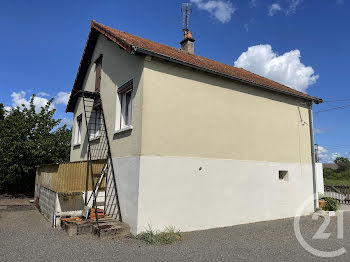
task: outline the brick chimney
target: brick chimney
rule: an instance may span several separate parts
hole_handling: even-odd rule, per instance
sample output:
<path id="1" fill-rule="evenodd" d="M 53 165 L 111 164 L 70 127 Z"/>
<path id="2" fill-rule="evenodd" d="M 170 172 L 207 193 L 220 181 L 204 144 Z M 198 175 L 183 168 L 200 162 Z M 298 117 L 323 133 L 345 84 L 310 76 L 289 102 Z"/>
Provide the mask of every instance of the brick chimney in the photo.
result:
<path id="1" fill-rule="evenodd" d="M 190 54 L 194 54 L 194 44 L 195 40 L 192 36 L 192 33 L 190 31 L 186 30 L 184 30 L 184 39 L 180 42 L 181 46 L 181 50 L 186 52 Z"/>

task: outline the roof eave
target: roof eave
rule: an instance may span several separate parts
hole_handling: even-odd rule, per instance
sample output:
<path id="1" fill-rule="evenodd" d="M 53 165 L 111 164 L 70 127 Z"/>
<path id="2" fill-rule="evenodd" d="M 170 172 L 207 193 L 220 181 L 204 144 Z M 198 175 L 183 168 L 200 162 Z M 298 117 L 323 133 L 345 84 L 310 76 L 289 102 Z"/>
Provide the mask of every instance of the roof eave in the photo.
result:
<path id="1" fill-rule="evenodd" d="M 171 57 L 160 54 L 146 49 L 137 47 L 138 46 L 133 46 L 133 50 L 137 53 L 141 54 L 154 56 L 163 59 L 176 63 L 190 67 L 196 69 L 217 75 L 234 80 L 247 84 L 266 89 L 272 91 L 292 96 L 304 99 L 313 102 L 317 104 L 322 103 L 322 99 L 306 95 L 297 94 L 276 88 L 269 86 L 256 83 L 248 80 L 233 76 L 213 70 L 203 67 L 198 66 L 194 64 L 188 63 L 181 60 L 175 59 Z"/>
<path id="2" fill-rule="evenodd" d="M 74 108 L 76 100 L 75 99 L 75 94 L 78 92 L 74 92 L 78 85 L 83 84 L 79 82 L 81 75 L 85 76 L 86 72 L 82 72 L 86 63 L 86 56 L 89 56 L 89 44 L 93 45 L 92 50 L 93 50 L 96 43 L 97 42 L 90 43 L 91 36 L 96 32 L 101 34 L 114 42 L 121 48 L 130 53 L 133 53 L 132 46 L 125 42 L 123 39 L 113 36 L 112 33 L 105 28 L 101 27 L 95 20 L 92 20 L 91 23 L 90 31 L 88 37 L 84 50 L 78 70 L 72 90 L 68 103 L 67 102 L 66 112 L 74 112 Z M 92 41 L 96 40 L 97 39 L 92 39 Z"/>

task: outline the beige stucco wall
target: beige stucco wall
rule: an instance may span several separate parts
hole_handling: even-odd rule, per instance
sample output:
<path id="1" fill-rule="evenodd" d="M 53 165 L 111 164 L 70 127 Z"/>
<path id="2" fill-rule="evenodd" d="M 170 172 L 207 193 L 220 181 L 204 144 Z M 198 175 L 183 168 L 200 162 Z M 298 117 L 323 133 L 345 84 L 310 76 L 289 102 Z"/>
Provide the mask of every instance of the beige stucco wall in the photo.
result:
<path id="1" fill-rule="evenodd" d="M 195 70 L 155 59 L 145 62 L 144 74 L 142 142 L 141 155 L 173 156 L 196 157 L 279 162 L 300 163 L 311 163 L 308 110 L 306 105 L 300 105 L 304 101 L 284 95 L 245 85 Z"/>
<path id="2" fill-rule="evenodd" d="M 87 91 L 94 91 L 95 87 L 95 66 L 94 62 L 100 54 L 103 54 L 101 86 L 101 95 L 107 128 L 113 157 L 130 156 L 136 156 L 140 154 L 141 136 L 141 122 L 142 96 L 143 74 L 143 58 L 138 56 L 131 55 L 117 47 L 113 42 L 109 41 L 103 36 L 99 36 L 91 61 L 91 64 L 88 69 L 83 85 L 83 89 Z M 134 79 L 133 102 L 133 117 L 132 122 L 133 128 L 134 129 L 114 135 L 116 119 L 116 108 L 117 88 L 133 78 Z M 71 162 L 86 159 L 87 149 L 86 126 L 84 116 L 84 112 L 82 98 L 76 103 L 72 133 L 72 145 L 70 157 Z M 73 146 L 76 126 L 76 118 L 83 113 L 82 136 L 82 144 L 79 146 Z"/>
<path id="3" fill-rule="evenodd" d="M 290 217 L 294 217 L 298 208 L 313 194 L 313 186 L 308 109 L 304 101 L 284 95 L 245 85 L 229 80 L 153 58 L 150 62 L 145 60 L 142 119 L 142 132 L 138 200 L 137 225 L 136 232 L 140 233 L 150 227 L 162 230 L 170 225 L 182 231 L 199 230 Z M 280 170 L 288 171 L 288 181 L 279 181 Z M 309 203 L 303 211 L 305 215 L 313 212 L 313 203 Z"/>

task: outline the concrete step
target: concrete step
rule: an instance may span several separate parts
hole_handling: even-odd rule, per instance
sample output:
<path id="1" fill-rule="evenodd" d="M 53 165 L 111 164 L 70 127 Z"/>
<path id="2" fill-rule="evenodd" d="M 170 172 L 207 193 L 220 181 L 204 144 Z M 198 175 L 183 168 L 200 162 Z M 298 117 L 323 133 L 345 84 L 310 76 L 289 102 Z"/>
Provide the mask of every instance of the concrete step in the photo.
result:
<path id="1" fill-rule="evenodd" d="M 115 219 L 103 220 L 105 219 L 99 219 L 99 224 L 94 224 L 92 228 L 92 232 L 101 239 L 116 239 L 126 237 L 130 235 L 130 227 L 128 224 L 118 221 Z"/>
<path id="2" fill-rule="evenodd" d="M 92 233 L 92 223 L 89 221 L 84 220 L 80 222 L 69 223 L 71 222 L 61 221 L 61 227 L 69 236 L 80 235 L 85 234 Z"/>
<path id="3" fill-rule="evenodd" d="M 121 222 L 110 216 L 105 217 L 100 219 L 98 225 L 94 218 L 93 219 L 78 221 L 67 221 L 61 220 L 61 228 L 70 236 L 86 234 L 92 233 L 97 236 L 101 239 L 115 239 L 130 236 L 130 227 L 128 224 Z"/>

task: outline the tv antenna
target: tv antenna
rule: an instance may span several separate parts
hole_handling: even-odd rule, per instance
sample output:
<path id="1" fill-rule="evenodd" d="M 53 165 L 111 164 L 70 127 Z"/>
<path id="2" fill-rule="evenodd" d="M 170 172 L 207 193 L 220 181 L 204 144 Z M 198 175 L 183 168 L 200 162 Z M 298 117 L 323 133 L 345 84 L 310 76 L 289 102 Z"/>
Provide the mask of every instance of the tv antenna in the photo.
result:
<path id="1" fill-rule="evenodd" d="M 192 4 L 190 3 L 182 3 L 181 11 L 183 14 L 183 32 L 185 33 L 189 32 L 189 16 L 192 12 Z"/>

